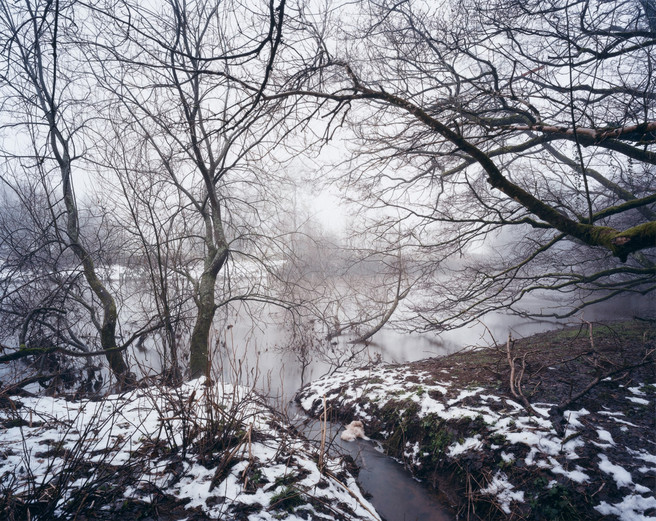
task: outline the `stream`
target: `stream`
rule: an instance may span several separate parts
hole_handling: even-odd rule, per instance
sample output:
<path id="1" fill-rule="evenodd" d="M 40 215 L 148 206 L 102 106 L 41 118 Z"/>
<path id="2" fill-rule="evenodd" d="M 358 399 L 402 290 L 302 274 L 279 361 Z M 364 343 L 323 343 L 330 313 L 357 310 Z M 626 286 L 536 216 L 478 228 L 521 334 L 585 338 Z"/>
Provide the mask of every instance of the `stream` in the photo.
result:
<path id="1" fill-rule="evenodd" d="M 215 364 L 223 369 L 223 379 L 255 387 L 269 396 L 274 406 L 287 411 L 288 416 L 295 419 L 294 423 L 305 436 L 318 442 L 321 434 L 320 422 L 307 417 L 293 402 L 293 397 L 302 384 L 318 379 L 329 372 L 330 365 L 316 356 L 304 370 L 295 354 L 281 350 L 276 347 L 285 343 L 285 332 L 276 327 L 256 328 L 246 319 L 239 318 L 226 329 L 222 343 L 224 349 L 216 351 Z M 359 439 L 353 442 L 342 441 L 339 436 L 343 428 L 339 423 L 329 424 L 328 440 L 332 440 L 331 451 L 334 455 L 347 454 L 353 457 L 359 469 L 358 482 L 382 518 L 387 521 L 453 521 L 455 517 L 426 485 L 419 482 L 397 461 L 383 453 L 374 442 Z M 400 363 L 447 355 L 469 345 L 486 345 L 492 342 L 490 335 L 500 340 L 506 337 L 510 327 L 514 336 L 525 336 L 552 328 L 554 324 L 530 322 L 494 315 L 483 325 L 441 335 L 429 334 L 404 334 L 384 329 L 379 332 L 363 354 L 364 362 L 376 360 L 391 363 Z M 336 349 L 348 347 L 344 340 Z"/>
<path id="2" fill-rule="evenodd" d="M 224 381 L 252 387 L 265 394 L 276 408 L 287 411 L 290 418 L 296 417 L 297 427 L 310 439 L 318 439 L 321 431 L 318 421 L 308 418 L 292 401 L 299 387 L 330 373 L 330 361 L 313 354 L 304 368 L 297 354 L 280 348 L 288 343 L 289 334 L 283 327 L 253 320 L 252 315 L 237 316 L 228 320 L 216 335 L 213 365 L 223 373 Z M 455 519 L 432 491 L 417 481 L 395 460 L 385 455 L 370 441 L 343 442 L 340 438 L 341 425 L 331 424 L 328 440 L 332 440 L 332 454 L 350 454 L 360 468 L 358 482 L 380 515 L 387 521 L 410 521 L 414 520 L 443 521 Z M 482 346 L 505 340 L 510 331 L 515 338 L 525 336 L 567 325 L 562 323 L 527 321 L 518 317 L 495 314 L 486 317 L 485 323 L 442 334 L 403 334 L 383 328 L 361 354 L 358 364 L 375 362 L 402 363 L 428 358 L 444 356 L 472 345 Z M 639 313 L 630 300 L 626 306 L 600 307 L 596 310 L 586 310 L 585 320 L 619 320 Z M 345 340 L 334 344 L 335 351 L 350 348 Z M 581 323 L 580 318 L 571 318 L 569 324 Z"/>
<path id="3" fill-rule="evenodd" d="M 453 521 L 455 517 L 428 488 L 410 476 L 400 463 L 387 456 L 375 446 L 375 442 L 358 439 L 352 442 L 344 442 L 339 435 L 343 429 L 341 425 L 329 422 L 327 426 L 328 430 L 327 440 L 332 440 L 329 445 L 329 454 L 336 456 L 347 454 L 353 458 L 359 468 L 358 483 L 378 512 L 387 521 Z M 319 421 L 307 418 L 297 406 L 290 406 L 289 413 L 297 413 L 295 424 L 304 419 L 299 428 L 308 439 L 318 442 L 321 437 L 321 425 Z"/>

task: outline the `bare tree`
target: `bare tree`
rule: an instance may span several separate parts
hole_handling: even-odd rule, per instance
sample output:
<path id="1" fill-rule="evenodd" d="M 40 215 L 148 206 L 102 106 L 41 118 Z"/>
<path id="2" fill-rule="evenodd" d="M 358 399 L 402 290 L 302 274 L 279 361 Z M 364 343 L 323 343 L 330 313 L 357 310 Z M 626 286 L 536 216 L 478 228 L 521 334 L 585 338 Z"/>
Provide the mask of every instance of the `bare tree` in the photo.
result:
<path id="1" fill-rule="evenodd" d="M 229 274 L 225 269 L 228 260 L 241 252 L 255 261 L 261 261 L 256 244 L 265 234 L 267 210 L 257 202 L 270 197 L 270 212 L 276 206 L 272 189 L 274 177 L 268 172 L 263 153 L 277 142 L 274 130 L 282 115 L 275 115 L 261 94 L 267 84 L 281 38 L 285 3 L 263 2 L 253 7 L 234 2 L 213 2 L 197 1 L 183 4 L 171 1 L 151 8 L 131 2 L 117 2 L 97 12 L 99 30 L 91 49 L 103 69 L 96 75 L 114 99 L 113 119 L 122 122 L 121 138 L 136 144 L 128 148 L 142 159 L 138 168 L 128 167 L 122 183 L 125 194 L 133 189 L 134 177 L 146 174 L 175 203 L 158 207 L 170 213 L 166 218 L 178 224 L 170 229 L 184 245 L 186 266 L 176 266 L 177 273 L 191 280 L 196 316 L 190 339 L 190 369 L 192 377 L 207 374 L 210 365 L 208 349 L 216 308 L 236 297 L 229 288 L 217 302 L 217 279 L 224 272 L 223 284 L 231 285 Z M 176 240 L 175 235 L 166 237 L 166 241 Z M 155 205 L 155 198 L 144 203 Z"/>
<path id="2" fill-rule="evenodd" d="M 85 149 L 82 134 L 86 119 L 81 115 L 80 106 L 89 91 L 75 82 L 78 78 L 70 67 L 75 60 L 75 51 L 68 45 L 71 34 L 76 31 L 71 2 L 34 2 L 26 0 L 19 3 L 1 2 L 0 7 L 0 29 L 2 36 L 2 70 L 0 78 L 5 111 L 4 129 L 14 132 L 13 148 L 4 152 L 11 160 L 15 161 L 27 177 L 38 175 L 56 177 L 59 195 L 56 200 L 50 199 L 47 208 L 55 229 L 55 239 L 61 248 L 72 251 L 79 265 L 87 285 L 102 308 L 99 319 L 95 322 L 100 338 L 100 351 L 96 354 L 104 354 L 120 385 L 126 385 L 132 378 L 116 340 L 117 310 L 114 298 L 98 275 L 92 254 L 85 243 L 78 204 L 74 189 L 73 172 Z M 90 305 L 91 319 L 95 320 L 95 309 Z"/>
<path id="3" fill-rule="evenodd" d="M 299 27 L 306 29 L 304 70 L 288 77 L 284 96 L 313 100 L 332 117 L 333 128 L 347 121 L 353 149 L 342 182 L 353 198 L 360 193 L 364 208 L 375 221 L 366 225 L 370 237 L 381 237 L 393 230 L 413 272 L 421 274 L 404 303 L 416 329 L 438 329 L 469 322 L 496 308 L 528 313 L 521 305 L 531 293 L 544 300 L 546 291 L 555 290 L 559 299 L 570 294 L 581 300 L 569 309 L 550 310 L 542 301 L 530 314 L 563 316 L 582 306 L 620 294 L 644 294 L 654 290 L 656 232 L 654 171 L 656 130 L 653 71 L 655 34 L 650 23 L 650 3 L 633 1 L 591 2 L 536 1 L 415 3 L 376 0 L 334 6 L 320 18 L 299 11 Z M 317 43 L 312 51 L 307 43 L 311 37 Z"/>
<path id="4" fill-rule="evenodd" d="M 98 159 L 98 176 L 105 180 L 105 186 L 115 186 L 114 190 L 104 191 L 103 197 L 111 199 L 115 205 L 112 225 L 114 232 L 122 237 L 122 266 L 124 281 L 123 289 L 124 298 L 134 303 L 134 313 L 140 316 L 154 318 L 162 329 L 152 332 L 160 338 L 154 345 L 160 355 L 162 376 L 170 382 L 179 382 L 183 373 L 181 365 L 182 340 L 188 338 L 189 325 L 193 320 L 193 287 L 184 273 L 190 263 L 190 255 L 185 250 L 190 234 L 188 228 L 190 204 L 185 195 L 177 190 L 154 168 L 159 162 L 152 160 L 140 135 L 129 132 L 130 122 L 108 121 L 98 139 L 102 144 Z M 143 349 L 154 346 L 143 337 L 140 341 Z M 144 367 L 149 372 L 158 368 Z"/>

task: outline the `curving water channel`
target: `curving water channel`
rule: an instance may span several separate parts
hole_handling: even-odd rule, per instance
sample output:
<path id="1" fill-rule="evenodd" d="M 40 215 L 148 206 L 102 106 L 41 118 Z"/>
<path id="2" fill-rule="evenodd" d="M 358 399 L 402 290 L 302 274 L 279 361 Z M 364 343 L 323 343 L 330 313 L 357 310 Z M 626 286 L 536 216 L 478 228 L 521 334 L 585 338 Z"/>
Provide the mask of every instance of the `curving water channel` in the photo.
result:
<path id="1" fill-rule="evenodd" d="M 359 468 L 358 482 L 382 518 L 387 521 L 452 521 L 456 518 L 440 500 L 435 492 L 413 478 L 401 464 L 381 451 L 374 442 L 361 440 L 347 442 L 340 440 L 341 424 L 329 424 L 328 440 L 332 440 L 329 448 L 334 455 L 349 454 Z M 270 327 L 263 331 L 254 329 L 246 319 L 234 322 L 224 340 L 225 351 L 220 362 L 227 380 L 237 369 L 240 380 L 251 378 L 250 384 L 269 394 L 281 407 L 286 407 L 289 417 L 296 417 L 295 424 L 304 435 L 318 444 L 321 434 L 320 422 L 307 417 L 291 400 L 301 384 L 302 369 L 297 358 L 275 347 L 283 341 L 283 332 Z M 517 320 L 510 322 L 502 317 L 491 317 L 485 325 L 441 336 L 426 334 L 402 334 L 384 329 L 379 332 L 363 354 L 365 360 L 379 360 L 390 363 L 400 363 L 447 355 L 468 345 L 491 343 L 490 334 L 503 339 L 511 326 L 514 336 L 526 335 L 553 327 L 547 323 L 527 323 Z M 305 384 L 322 376 L 331 368 L 324 361 L 314 358 L 304 371 Z"/>
<path id="2" fill-rule="evenodd" d="M 274 404 L 287 409 L 291 416 L 296 415 L 301 431 L 310 439 L 318 439 L 321 431 L 319 423 L 306 417 L 290 402 L 301 385 L 321 377 L 331 370 L 330 362 L 312 355 L 304 368 L 295 353 L 280 348 L 288 343 L 288 331 L 271 321 L 257 322 L 251 314 L 231 316 L 216 333 L 213 365 L 223 372 L 224 381 L 253 387 L 270 396 Z M 385 455 L 370 441 L 343 442 L 339 437 L 341 425 L 331 424 L 329 437 L 333 454 L 350 454 L 360 469 L 358 481 L 381 516 L 387 521 L 446 521 L 456 519 L 429 488 L 418 482 L 395 460 Z M 472 345 L 485 346 L 504 340 L 510 331 L 516 338 L 567 325 L 563 323 L 537 322 L 496 314 L 486 317 L 485 323 L 444 334 L 402 334 L 384 329 L 378 332 L 371 343 L 361 352 L 360 362 L 375 361 L 401 363 L 446 355 Z M 630 300 L 618 313 L 618 308 L 606 307 L 586 311 L 586 320 L 617 320 L 630 317 L 639 310 L 634 309 Z M 572 318 L 569 323 L 581 323 L 580 319 Z M 343 343 L 335 346 L 336 350 L 347 345 Z M 154 366 L 154 359 L 148 363 Z"/>
<path id="3" fill-rule="evenodd" d="M 426 486 L 415 480 L 403 466 L 377 448 L 374 442 L 357 439 L 352 442 L 344 442 L 338 435 L 342 429 L 341 425 L 329 422 L 327 440 L 332 440 L 329 447 L 329 453 L 338 456 L 347 454 L 353 458 L 359 469 L 358 480 L 362 490 L 370 496 L 370 501 L 385 521 L 454 521 L 455 517 Z M 303 419 L 300 429 L 307 438 L 318 442 L 321 436 L 321 422 L 309 419 L 294 405 L 290 412 L 296 412 L 297 419 Z"/>
<path id="4" fill-rule="evenodd" d="M 329 424 L 329 436 L 333 454 L 350 454 L 359 468 L 358 482 L 382 518 L 387 521 L 452 521 L 456 518 L 428 487 L 414 479 L 400 463 L 382 453 L 373 442 L 361 440 L 350 442 L 342 441 L 339 436 L 342 426 L 338 424 Z M 438 336 L 429 334 L 419 335 L 402 334 L 382 329 L 368 347 L 366 357 L 392 363 L 401 363 L 432 357 L 443 356 L 471 345 L 489 345 L 496 341 L 503 341 L 510 331 L 516 338 L 567 325 L 565 323 L 535 322 L 497 314 L 486 317 L 486 323 Z M 321 427 L 318 421 L 307 418 L 299 408 L 289 402 L 301 384 L 302 372 L 306 383 L 322 376 L 330 368 L 319 360 L 313 360 L 303 372 L 298 361 L 290 354 L 275 350 L 276 332 L 269 329 L 267 334 L 262 336 L 240 328 L 235 325 L 235 334 L 248 339 L 244 344 L 244 351 L 230 353 L 249 367 L 250 374 L 255 374 L 259 379 L 259 387 L 279 399 L 279 403 L 287 405 L 290 416 L 296 415 L 301 430 L 309 439 L 320 440 Z M 613 307 L 600 307 L 586 312 L 586 320 L 616 320 L 632 317 L 642 306 L 634 307 L 630 301 L 619 310 Z M 573 318 L 570 323 L 581 323 L 580 319 Z M 253 372 L 255 365 L 259 370 Z"/>

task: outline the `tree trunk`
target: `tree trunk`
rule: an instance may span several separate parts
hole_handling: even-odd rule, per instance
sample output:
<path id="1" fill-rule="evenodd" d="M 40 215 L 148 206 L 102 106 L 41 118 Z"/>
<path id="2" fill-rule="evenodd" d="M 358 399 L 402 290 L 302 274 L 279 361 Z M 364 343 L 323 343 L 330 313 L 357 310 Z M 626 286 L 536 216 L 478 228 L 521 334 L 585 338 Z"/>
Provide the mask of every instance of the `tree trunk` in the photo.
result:
<path id="1" fill-rule="evenodd" d="M 63 192 L 67 215 L 67 232 L 70 242 L 70 246 L 82 265 L 85 278 L 90 288 L 101 303 L 103 308 L 103 318 L 100 333 L 101 349 L 107 351 L 105 355 L 111 370 L 116 377 L 120 388 L 122 389 L 134 383 L 134 375 L 130 373 L 116 342 L 117 307 L 114 299 L 97 275 L 93 261 L 88 252 L 79 239 L 79 223 L 78 212 L 71 183 L 71 162 L 66 143 L 61 148 L 61 153 L 56 139 L 59 135 L 53 120 L 51 124 L 51 136 L 53 149 L 60 168 L 62 179 Z"/>
<path id="2" fill-rule="evenodd" d="M 210 372 L 210 362 L 208 354 L 209 344 L 209 335 L 215 311 L 214 293 L 215 289 L 217 274 L 207 270 L 202 274 L 199 287 L 198 308 L 198 312 L 191 337 L 190 346 L 190 366 L 191 378 L 197 378 L 204 375 L 209 376 Z"/>
<path id="3" fill-rule="evenodd" d="M 216 308 L 215 299 L 215 289 L 217 277 L 228 256 L 228 248 L 221 230 L 219 238 L 220 247 L 209 247 L 204 264 L 204 270 L 199 283 L 197 305 L 198 311 L 190 342 L 190 373 L 192 379 L 210 375 L 209 342 L 210 332 Z M 208 226 L 208 236 L 213 237 L 212 231 Z M 215 224 L 220 227 L 220 220 Z"/>
<path id="4" fill-rule="evenodd" d="M 117 378 L 120 388 L 125 388 L 131 386 L 135 381 L 135 377 L 130 371 L 123 357 L 122 352 L 117 349 L 115 332 L 117 321 L 117 312 L 115 303 L 113 297 L 105 290 L 105 301 L 103 301 L 103 324 L 100 332 L 101 338 L 101 346 L 103 350 L 114 350 L 106 353 L 106 358 L 109 364 L 111 370 Z"/>

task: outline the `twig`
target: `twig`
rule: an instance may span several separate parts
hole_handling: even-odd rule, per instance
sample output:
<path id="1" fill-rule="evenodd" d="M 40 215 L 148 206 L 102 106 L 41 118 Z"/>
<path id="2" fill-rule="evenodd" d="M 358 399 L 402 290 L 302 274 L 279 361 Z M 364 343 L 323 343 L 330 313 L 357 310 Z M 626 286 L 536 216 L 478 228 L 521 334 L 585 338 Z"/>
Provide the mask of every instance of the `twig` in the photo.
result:
<path id="1" fill-rule="evenodd" d="M 221 479 L 223 471 L 227 468 L 229 464 L 242 446 L 246 443 L 248 436 L 249 438 L 250 429 L 241 439 L 237 445 L 226 457 L 224 456 L 222 460 L 218 466 L 211 481 L 209 489 L 210 493 L 219 483 L 220 478 Z"/>
<path id="2" fill-rule="evenodd" d="M 242 473 L 242 480 L 244 484 L 244 490 L 248 484 L 248 478 L 247 473 L 251 466 L 253 462 L 252 453 L 252 435 L 253 423 L 249 426 L 248 435 L 248 463 L 244 469 Z"/>
<path id="3" fill-rule="evenodd" d="M 520 398 L 515 389 L 515 368 L 514 359 L 512 358 L 511 351 L 512 337 L 510 332 L 508 336 L 506 347 L 507 358 L 510 369 L 510 375 L 509 382 L 511 394 L 515 397 Z"/>
<path id="4" fill-rule="evenodd" d="M 323 413 L 321 419 L 321 426 L 322 430 L 318 465 L 320 473 L 323 473 L 325 465 L 324 457 L 326 437 L 327 427 L 327 410 L 326 397 L 324 394 L 323 399 Z"/>
<path id="5" fill-rule="evenodd" d="M 588 328 L 590 343 L 592 351 L 596 350 L 595 349 L 593 334 L 593 326 L 592 322 L 587 321 L 582 318 L 581 319 L 584 323 L 588 325 Z"/>
<path id="6" fill-rule="evenodd" d="M 529 353 L 525 353 L 522 358 L 522 363 L 519 375 L 516 375 L 515 363 L 518 357 L 512 357 L 511 349 L 514 343 L 512 339 L 511 333 L 509 333 L 506 347 L 506 351 L 510 372 L 509 382 L 511 394 L 520 401 L 524 407 L 531 415 L 539 416 L 523 393 L 521 384 L 526 368 L 526 357 Z"/>
<path id="7" fill-rule="evenodd" d="M 371 511 L 360 499 L 357 495 L 353 492 L 335 476 L 335 475 L 328 471 L 324 473 L 329 477 L 348 492 L 360 505 L 376 519 L 380 520 L 380 517 L 376 513 Z"/>
<path id="8" fill-rule="evenodd" d="M 623 366 L 612 370 L 602 375 L 598 376 L 583 389 L 566 401 L 553 408 L 554 412 L 561 414 L 575 402 L 604 380 L 613 376 L 616 374 L 643 366 L 654 363 L 654 360 L 647 360 L 648 357 L 654 353 L 654 350 L 650 350 L 645 356 L 641 362 L 627 366 Z"/>

